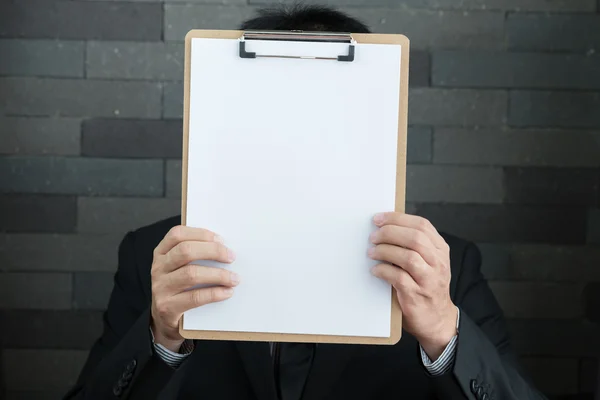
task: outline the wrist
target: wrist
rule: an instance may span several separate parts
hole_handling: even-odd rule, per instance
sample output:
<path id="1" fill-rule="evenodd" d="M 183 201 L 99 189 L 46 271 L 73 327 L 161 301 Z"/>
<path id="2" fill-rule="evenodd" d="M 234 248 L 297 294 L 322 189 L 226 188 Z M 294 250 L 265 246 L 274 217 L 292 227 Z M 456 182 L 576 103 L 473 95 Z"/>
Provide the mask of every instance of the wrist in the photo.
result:
<path id="1" fill-rule="evenodd" d="M 174 340 L 168 339 L 159 335 L 157 335 L 156 334 L 154 343 L 162 346 L 168 350 L 169 350 L 175 353 L 179 353 L 181 346 L 183 345 L 184 339 L 178 340 Z"/>
<path id="2" fill-rule="evenodd" d="M 452 306 L 452 311 L 444 314 L 449 317 L 444 319 L 433 333 L 425 337 L 421 337 L 417 338 L 420 345 L 432 361 L 436 361 L 444 351 L 454 336 L 458 335 L 457 327 L 458 315 L 458 311 L 455 306 Z"/>
<path id="3" fill-rule="evenodd" d="M 175 353 L 179 352 L 181 347 L 183 344 L 185 339 L 181 338 L 170 338 L 162 333 L 152 324 L 150 328 L 152 335 L 154 343 L 160 345 L 169 350 Z"/>

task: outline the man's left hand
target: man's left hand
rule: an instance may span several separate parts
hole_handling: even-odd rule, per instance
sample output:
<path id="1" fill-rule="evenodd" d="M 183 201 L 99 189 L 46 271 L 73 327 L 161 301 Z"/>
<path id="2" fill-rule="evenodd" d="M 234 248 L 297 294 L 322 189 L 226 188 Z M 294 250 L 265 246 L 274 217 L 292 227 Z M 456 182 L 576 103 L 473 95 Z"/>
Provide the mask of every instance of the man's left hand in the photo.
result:
<path id="1" fill-rule="evenodd" d="M 451 276 L 450 267 L 449 246 L 429 221 L 417 216 L 394 212 L 389 212 L 376 215 L 373 221 L 378 228 L 371 236 L 371 242 L 376 245 L 369 250 L 369 257 L 382 262 L 374 267 L 372 273 L 390 283 L 396 290 L 403 317 L 403 329 L 415 337 L 433 362 L 441 355 L 453 336 L 457 334 L 456 327 L 458 312 L 450 297 L 449 287 Z"/>

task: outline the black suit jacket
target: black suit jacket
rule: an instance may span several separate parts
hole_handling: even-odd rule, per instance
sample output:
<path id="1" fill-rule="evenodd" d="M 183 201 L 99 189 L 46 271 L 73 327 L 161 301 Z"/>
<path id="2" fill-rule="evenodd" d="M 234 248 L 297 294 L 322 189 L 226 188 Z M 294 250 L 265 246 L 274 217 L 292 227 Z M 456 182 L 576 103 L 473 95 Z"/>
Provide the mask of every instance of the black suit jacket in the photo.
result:
<path id="1" fill-rule="evenodd" d="M 151 295 L 150 271 L 154 249 L 171 227 L 180 223 L 180 217 L 175 217 L 127 234 L 119 247 L 119 264 L 110 301 L 104 317 L 104 331 L 92 349 L 75 387 L 66 395 L 65 399 L 123 399 L 272 400 L 276 398 L 271 357 L 268 343 L 216 341 L 196 341 L 194 353 L 176 370 L 170 368 L 154 355 L 149 331 Z M 519 372 L 515 356 L 511 350 L 502 313 L 480 271 L 480 253 L 473 244 L 451 236 L 443 235 L 451 249 L 451 294 L 455 304 L 461 308 L 461 320 L 455 364 L 450 372 L 440 377 L 430 377 L 422 365 L 417 341 L 406 332 L 396 346 L 342 345 L 319 345 L 308 377 L 303 400 L 324 400 L 357 399 L 371 400 L 428 399 L 458 400 L 462 399 L 511 400 L 544 399 Z"/>

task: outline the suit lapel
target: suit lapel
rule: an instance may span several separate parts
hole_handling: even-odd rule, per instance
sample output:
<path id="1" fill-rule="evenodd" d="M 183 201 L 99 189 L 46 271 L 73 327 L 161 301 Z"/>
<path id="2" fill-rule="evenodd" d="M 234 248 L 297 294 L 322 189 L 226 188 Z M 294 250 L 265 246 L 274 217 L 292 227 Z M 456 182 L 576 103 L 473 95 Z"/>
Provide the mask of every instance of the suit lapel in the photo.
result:
<path id="1" fill-rule="evenodd" d="M 269 344 L 265 342 L 241 342 L 236 342 L 236 346 L 239 352 L 243 364 L 258 400 L 276 400 L 277 396 L 274 379 L 273 362 L 270 352 Z"/>
<path id="2" fill-rule="evenodd" d="M 308 377 L 302 398 L 308 400 L 319 400 L 325 397 L 333 388 L 339 379 L 346 365 L 349 361 L 357 347 L 352 345 L 328 344 L 318 344 L 315 350 L 315 354 L 313 364 Z"/>

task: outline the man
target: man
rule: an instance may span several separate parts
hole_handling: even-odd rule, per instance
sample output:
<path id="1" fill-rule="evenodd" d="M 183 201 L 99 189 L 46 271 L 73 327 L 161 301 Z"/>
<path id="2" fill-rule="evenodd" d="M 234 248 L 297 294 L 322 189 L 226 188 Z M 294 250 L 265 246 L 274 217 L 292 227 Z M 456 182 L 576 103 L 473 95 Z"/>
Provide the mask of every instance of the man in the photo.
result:
<path id="1" fill-rule="evenodd" d="M 329 345 L 211 341 L 186 341 L 178 334 L 178 322 L 184 311 L 213 302 L 224 301 L 235 295 L 235 286 L 244 284 L 233 272 L 190 264 L 193 260 L 214 260 L 226 263 L 235 262 L 235 253 L 224 245 L 216 232 L 181 226 L 178 216 L 127 234 L 119 248 L 119 265 L 104 322 L 104 332 L 93 348 L 76 385 L 66 399 L 126 398 L 130 399 L 319 400 L 355 399 L 375 400 L 410 399 L 438 399 L 519 400 L 544 398 L 521 375 L 510 347 L 501 311 L 480 272 L 480 254 L 474 245 L 449 235 L 440 235 L 426 219 L 401 213 L 385 212 L 374 216 L 373 222 L 378 228 L 371 237 L 370 257 L 381 262 L 373 270 L 373 274 L 389 282 L 396 288 L 403 313 L 404 336 L 396 346 Z M 297 7 L 290 10 L 262 11 L 259 16 L 244 23 L 242 29 L 269 30 L 311 30 L 367 33 L 368 29 L 359 22 L 341 13 L 322 7 Z M 199 284 L 217 285 L 208 288 L 185 290 Z"/>

